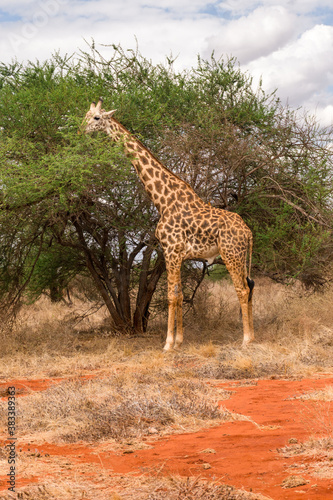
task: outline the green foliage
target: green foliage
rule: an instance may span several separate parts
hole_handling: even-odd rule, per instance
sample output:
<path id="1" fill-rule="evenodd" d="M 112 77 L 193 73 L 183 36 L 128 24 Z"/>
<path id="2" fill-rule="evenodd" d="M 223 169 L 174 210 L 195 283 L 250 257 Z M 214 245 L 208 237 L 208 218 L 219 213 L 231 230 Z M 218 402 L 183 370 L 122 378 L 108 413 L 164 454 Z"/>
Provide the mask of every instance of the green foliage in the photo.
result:
<path id="1" fill-rule="evenodd" d="M 308 117 L 301 122 L 295 112 L 281 108 L 275 94 L 266 95 L 260 87 L 254 92 L 250 75 L 241 71 L 235 60 L 198 59 L 197 67 L 178 73 L 169 59 L 167 65 L 154 65 L 136 52 L 114 46 L 111 58 L 106 61 L 92 44 L 89 52 L 62 58 L 58 53 L 43 63 L 0 65 L 0 124 L 1 228 L 0 291 L 3 298 L 14 300 L 26 289 L 34 298 L 56 283 L 58 288 L 65 287 L 75 274 L 88 270 L 114 317 L 129 325 L 132 316 L 130 294 L 140 284 L 154 276 L 149 288 L 154 288 L 163 269 L 162 257 L 154 251 L 154 230 L 158 217 L 135 174 L 121 144 L 115 144 L 103 135 L 89 136 L 77 134 L 90 102 L 103 95 L 105 109 L 117 109 L 117 118 L 172 170 L 189 182 L 202 198 L 216 206 L 239 212 L 255 233 L 254 262 L 256 269 L 280 280 L 298 277 L 311 286 L 322 282 L 332 250 L 332 173 L 331 134 Z M 148 311 L 149 303 L 147 296 L 140 309 Z"/>
<path id="2" fill-rule="evenodd" d="M 48 293 L 52 301 L 57 301 L 61 300 L 63 294 L 63 290 L 67 288 L 76 275 L 85 273 L 85 263 L 74 250 L 70 248 L 53 245 L 49 244 L 49 248 L 44 249 L 36 263 L 34 271 L 27 287 L 27 296 L 30 301 L 34 301 L 40 297 L 42 293 Z"/>

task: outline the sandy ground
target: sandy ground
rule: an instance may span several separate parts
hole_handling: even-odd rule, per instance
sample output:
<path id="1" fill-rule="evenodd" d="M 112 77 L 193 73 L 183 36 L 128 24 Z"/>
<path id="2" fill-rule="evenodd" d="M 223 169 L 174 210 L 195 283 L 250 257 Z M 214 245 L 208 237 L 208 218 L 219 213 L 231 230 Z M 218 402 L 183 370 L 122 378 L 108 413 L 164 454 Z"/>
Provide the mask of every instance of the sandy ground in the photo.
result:
<path id="1" fill-rule="evenodd" d="M 306 441 L 317 427 L 316 419 L 324 407 L 333 419 L 333 410 L 327 401 L 316 406 L 298 398 L 301 394 L 333 385 L 333 375 L 322 375 L 310 379 L 288 380 L 209 381 L 214 385 L 232 391 L 231 398 L 220 403 L 228 410 L 245 416 L 248 420 L 237 420 L 198 432 L 181 434 L 147 440 L 144 449 L 129 448 L 114 450 L 107 442 L 99 443 L 54 444 L 45 442 L 41 444 L 21 439 L 18 430 L 16 447 L 18 458 L 17 490 L 28 484 L 50 482 L 71 481 L 94 484 L 97 494 L 88 498 L 113 498 L 110 493 L 117 490 L 114 479 L 137 475 L 179 475 L 185 477 L 200 477 L 221 482 L 275 499 L 300 499 L 319 500 L 333 498 L 333 460 L 324 453 L 294 455 L 288 456 L 280 450 L 285 446 Z M 57 378 L 37 380 L 6 380 L 0 384 L 0 391 L 3 397 L 7 387 L 15 386 L 19 398 L 30 392 L 44 390 L 64 379 Z M 0 495 L 5 493 L 7 477 L 3 469 L 0 476 Z M 2 439 L 2 447 L 6 442 Z"/>

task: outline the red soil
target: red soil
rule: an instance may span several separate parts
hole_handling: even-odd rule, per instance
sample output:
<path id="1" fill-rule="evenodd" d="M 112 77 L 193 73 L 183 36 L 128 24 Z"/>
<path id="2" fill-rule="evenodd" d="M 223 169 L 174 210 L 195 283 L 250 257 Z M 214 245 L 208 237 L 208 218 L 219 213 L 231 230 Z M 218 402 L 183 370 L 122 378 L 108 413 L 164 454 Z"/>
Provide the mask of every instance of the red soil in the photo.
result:
<path id="1" fill-rule="evenodd" d="M 6 396 L 8 387 L 15 386 L 15 395 L 18 396 L 26 395 L 36 391 L 41 391 L 46 389 L 52 385 L 60 382 L 64 378 L 48 378 L 44 379 L 38 379 L 36 380 L 32 379 L 30 380 L 26 379 L 14 380 L 6 382 L 0 382 L 0 395 L 2 399 Z"/>
<path id="2" fill-rule="evenodd" d="M 129 454 L 106 452 L 103 444 L 89 446 L 84 444 L 68 445 L 52 445 L 45 442 L 41 447 L 31 443 L 30 448 L 41 452 L 42 456 L 39 460 L 46 454 L 50 455 L 46 461 L 62 457 L 74 464 L 82 464 L 93 463 L 112 473 L 126 474 L 132 472 L 152 474 L 157 471 L 164 474 L 178 474 L 182 476 L 199 476 L 217 480 L 246 490 L 264 494 L 274 499 L 293 499 L 320 500 L 333 498 L 333 481 L 311 476 L 311 458 L 302 456 L 286 457 L 276 449 L 286 446 L 290 438 L 295 438 L 300 442 L 305 441 L 313 431 L 304 420 L 307 404 L 293 397 L 309 391 L 320 389 L 333 384 L 333 378 L 318 378 L 307 380 L 296 381 L 284 380 L 260 380 L 252 385 L 232 382 L 225 382 L 220 385 L 224 388 L 234 391 L 229 400 L 223 401 L 222 406 L 233 412 L 249 417 L 253 421 L 235 421 L 199 432 L 171 436 L 152 442 L 152 449 L 137 450 Z M 284 490 L 281 485 L 285 479 L 293 475 L 300 476 L 309 481 L 306 485 Z M 0 490 L 6 489 L 4 477 L 0 477 Z M 64 475 L 69 478 L 74 471 L 68 470 Z M 44 389 L 47 385 L 45 379 L 39 389 Z M 214 450 L 216 453 L 203 453 L 204 450 Z M 27 445 L 19 445 L 24 451 L 28 449 Z M 10 385 L 19 386 L 17 381 L 12 381 Z M 31 482 L 35 482 L 37 478 L 31 478 Z M 298 468 L 289 467 L 298 464 Z M 203 467 L 208 463 L 210 468 Z M 314 420 L 313 428 L 317 427 Z M 18 481 L 18 487 L 23 484 Z"/>

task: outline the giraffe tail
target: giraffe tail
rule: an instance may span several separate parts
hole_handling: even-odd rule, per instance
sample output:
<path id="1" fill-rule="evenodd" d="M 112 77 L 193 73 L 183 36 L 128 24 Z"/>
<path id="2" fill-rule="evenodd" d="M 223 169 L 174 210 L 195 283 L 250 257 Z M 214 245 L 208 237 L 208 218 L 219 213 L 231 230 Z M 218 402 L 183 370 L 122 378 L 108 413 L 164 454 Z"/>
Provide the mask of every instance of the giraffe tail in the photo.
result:
<path id="1" fill-rule="evenodd" d="M 253 292 L 254 287 L 255 283 L 250 277 L 251 273 L 252 259 L 253 239 L 252 234 L 250 234 L 248 242 L 248 248 L 249 262 L 248 275 L 246 279 L 247 281 L 248 286 L 250 290 L 248 301 L 250 302 L 252 298 Z"/>

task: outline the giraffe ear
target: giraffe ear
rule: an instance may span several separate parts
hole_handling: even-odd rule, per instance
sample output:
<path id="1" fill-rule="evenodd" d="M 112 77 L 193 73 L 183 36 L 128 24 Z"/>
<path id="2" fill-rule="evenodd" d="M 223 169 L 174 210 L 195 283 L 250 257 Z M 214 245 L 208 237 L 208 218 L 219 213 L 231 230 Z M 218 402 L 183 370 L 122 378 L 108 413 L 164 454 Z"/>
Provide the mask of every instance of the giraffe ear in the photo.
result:
<path id="1" fill-rule="evenodd" d="M 117 111 L 116 109 L 111 111 L 105 113 L 104 117 L 105 116 L 108 117 L 108 118 L 113 116 L 113 114 Z"/>
<path id="2" fill-rule="evenodd" d="M 96 102 L 93 101 L 90 106 L 90 111 L 94 111 L 96 107 Z"/>

